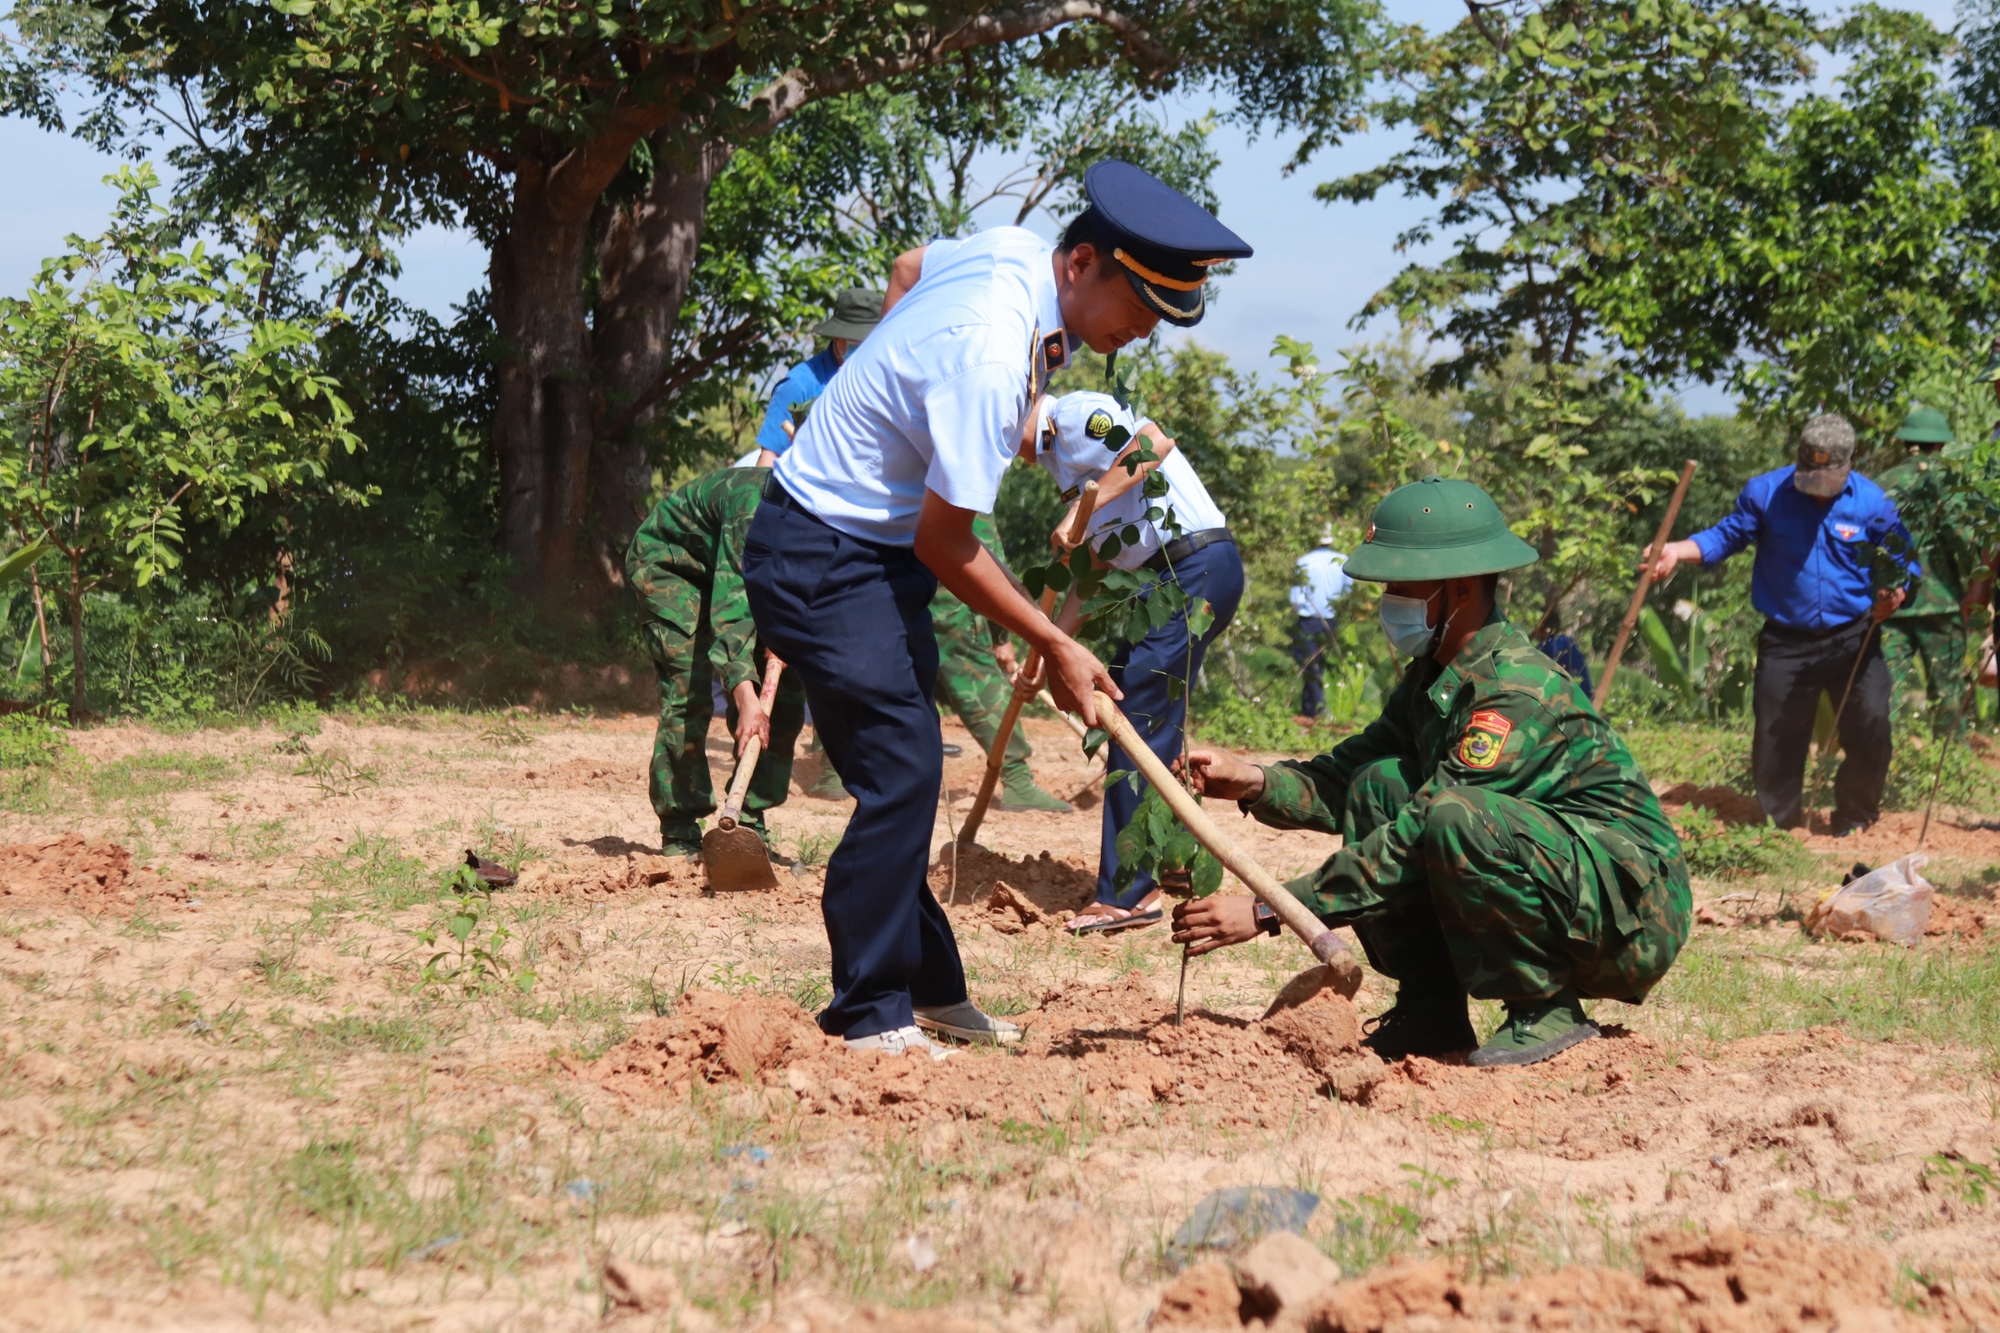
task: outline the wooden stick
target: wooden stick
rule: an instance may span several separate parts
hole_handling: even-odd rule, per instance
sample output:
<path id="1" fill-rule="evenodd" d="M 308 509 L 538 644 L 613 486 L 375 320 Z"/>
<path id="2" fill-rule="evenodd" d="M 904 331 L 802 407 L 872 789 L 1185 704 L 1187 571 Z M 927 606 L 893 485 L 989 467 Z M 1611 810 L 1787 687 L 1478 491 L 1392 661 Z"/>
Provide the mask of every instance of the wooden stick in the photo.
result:
<path id="1" fill-rule="evenodd" d="M 718 818 L 718 828 L 726 831 L 735 828 L 748 785 L 761 753 L 761 741 L 753 735 L 739 757 L 737 767 Z M 767 653 L 767 665 L 760 695 L 761 706 L 768 717 L 784 665 L 775 655 Z"/>
<path id="2" fill-rule="evenodd" d="M 1668 539 L 1698 464 L 1691 459 L 1685 462 L 1683 471 L 1653 542 L 1647 549 L 1642 565 L 1640 580 L 1616 635 L 1592 704 L 1601 711 L 1606 703 L 1625 646 L 1636 624 L 1652 582 L 1654 564 Z"/>
<path id="3" fill-rule="evenodd" d="M 1008 705 L 989 751 L 980 789 L 956 840 L 958 846 L 972 846 L 996 788 L 1010 738 L 1026 700 L 1034 692 L 1023 687 L 1037 676 L 1041 662 L 1040 653 L 1031 649 L 1028 653 Z M 1097 500 L 1098 484 L 1093 480 L 1084 483 L 1079 496 L 1077 509 L 1068 533 L 1074 545 L 1084 541 Z M 1057 591 L 1046 586 L 1041 595 L 1040 608 L 1045 617 L 1053 616 Z"/>
<path id="4" fill-rule="evenodd" d="M 1047 689 L 1043 687 L 1037 697 L 1041 703 L 1056 713 L 1081 740 L 1087 737 L 1088 731 L 1075 717 L 1061 709 Z"/>
<path id="5" fill-rule="evenodd" d="M 1139 735 L 1112 699 L 1098 691 L 1094 697 L 1099 722 L 1138 766 L 1141 773 L 1158 790 L 1185 827 L 1294 932 L 1307 944 L 1317 959 L 1335 973 L 1345 994 L 1351 998 L 1361 979 L 1360 965 L 1344 941 L 1252 858 L 1241 850 L 1212 820 Z"/>

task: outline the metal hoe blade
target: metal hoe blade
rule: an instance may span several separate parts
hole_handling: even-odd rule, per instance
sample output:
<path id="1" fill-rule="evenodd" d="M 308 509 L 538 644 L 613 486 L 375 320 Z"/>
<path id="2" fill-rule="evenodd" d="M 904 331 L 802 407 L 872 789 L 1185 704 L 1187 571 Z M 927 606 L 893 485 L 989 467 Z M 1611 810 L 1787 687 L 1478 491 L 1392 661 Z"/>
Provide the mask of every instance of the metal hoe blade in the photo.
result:
<path id="1" fill-rule="evenodd" d="M 702 857 L 711 891 L 721 892 L 775 890 L 778 885 L 765 844 L 754 829 L 738 824 L 726 829 L 718 827 L 705 832 L 702 841 Z"/>

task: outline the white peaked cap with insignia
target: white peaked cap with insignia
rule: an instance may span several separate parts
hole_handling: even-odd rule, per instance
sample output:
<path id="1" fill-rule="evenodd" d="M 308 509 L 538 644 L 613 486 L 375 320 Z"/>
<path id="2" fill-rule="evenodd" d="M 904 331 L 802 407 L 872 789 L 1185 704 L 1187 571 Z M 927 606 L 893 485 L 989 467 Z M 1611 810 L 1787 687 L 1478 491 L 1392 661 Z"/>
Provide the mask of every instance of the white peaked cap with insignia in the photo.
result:
<path id="1" fill-rule="evenodd" d="M 1083 390 L 1057 398 L 1044 398 L 1038 408 L 1036 462 L 1052 474 L 1065 495 L 1080 487 L 1085 480 L 1098 479 L 1149 419 L 1132 413 L 1109 394 Z"/>

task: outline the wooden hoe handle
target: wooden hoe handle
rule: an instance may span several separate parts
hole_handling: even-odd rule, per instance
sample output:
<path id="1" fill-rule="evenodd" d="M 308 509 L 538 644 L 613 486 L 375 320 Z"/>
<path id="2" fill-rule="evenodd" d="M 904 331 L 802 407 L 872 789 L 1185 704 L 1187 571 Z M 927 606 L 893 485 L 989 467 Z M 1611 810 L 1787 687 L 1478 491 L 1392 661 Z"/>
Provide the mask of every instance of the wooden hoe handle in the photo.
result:
<path id="1" fill-rule="evenodd" d="M 1094 696 L 1099 721 L 1167 802 L 1186 828 L 1289 927 L 1333 973 L 1353 984 L 1360 980 L 1360 966 L 1345 942 L 1284 888 L 1283 884 L 1242 850 L 1216 825 L 1135 730 L 1114 701 L 1100 691 Z"/>
<path id="2" fill-rule="evenodd" d="M 736 825 L 748 785 L 761 753 L 761 741 L 752 736 L 741 754 L 718 819 L 718 827 L 723 830 L 733 829 Z M 762 708 L 768 718 L 784 663 L 774 655 L 767 653 L 767 664 L 760 694 Z"/>
<path id="3" fill-rule="evenodd" d="M 1021 670 L 1007 708 L 989 749 L 979 791 L 956 840 L 959 846 L 972 846 L 996 788 L 1011 735 L 1026 700 L 1034 691 L 1026 686 L 1040 670 L 1040 653 L 1030 648 Z M 1098 484 L 1092 480 L 1084 483 L 1079 496 L 1077 510 L 1068 532 L 1073 543 L 1082 543 L 1097 502 Z M 1053 617 L 1057 594 L 1054 588 L 1045 586 L 1040 599 L 1040 609 L 1045 617 Z"/>
<path id="4" fill-rule="evenodd" d="M 1666 543 L 1698 465 L 1696 460 L 1685 461 L 1684 468 L 1652 545 L 1648 547 L 1642 564 L 1640 580 L 1617 632 L 1592 702 L 1601 712 L 1608 697 L 1625 646 L 1640 614 L 1652 581 L 1653 564 Z"/>

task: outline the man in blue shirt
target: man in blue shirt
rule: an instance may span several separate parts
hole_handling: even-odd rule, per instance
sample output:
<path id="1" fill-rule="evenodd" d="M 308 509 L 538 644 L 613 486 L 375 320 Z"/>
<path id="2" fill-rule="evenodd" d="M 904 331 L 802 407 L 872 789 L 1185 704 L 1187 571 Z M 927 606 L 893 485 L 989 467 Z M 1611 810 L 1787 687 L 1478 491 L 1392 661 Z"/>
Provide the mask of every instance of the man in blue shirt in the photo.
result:
<path id="1" fill-rule="evenodd" d="M 1021 1029 L 973 1006 L 948 917 L 925 883 L 943 773 L 935 689 L 939 654 L 928 608 L 938 582 L 1041 654 L 1057 704 L 1096 724 L 1093 690 L 1123 697 L 1103 662 L 1059 628 L 1014 584 L 972 532 L 975 515 L 992 511 L 1002 476 L 1020 450 L 1031 407 L 1080 342 L 1106 354 L 1150 335 L 1161 319 L 1189 327 L 1202 317 L 1207 266 L 1250 255 L 1250 248 L 1192 201 L 1131 164 L 1106 160 L 1091 167 L 1083 183 L 1091 205 L 1070 222 L 1057 247 L 1021 228 L 1001 227 L 898 257 L 886 315 L 817 402 L 775 470 L 745 543 L 744 588 L 763 641 L 799 674 L 827 755 L 858 804 L 828 864 L 822 907 L 831 950 L 833 994 L 818 1023 L 857 1050 L 944 1055 L 928 1034 L 988 1042 L 1018 1042 Z"/>
<path id="2" fill-rule="evenodd" d="M 1303 684 L 1299 720 L 1306 725 L 1317 719 L 1324 705 L 1323 671 L 1333 640 L 1336 613 L 1334 604 L 1351 590 L 1353 581 L 1345 572 L 1346 554 L 1333 549 L 1334 533 L 1329 525 L 1321 535 L 1319 545 L 1296 561 L 1297 581 L 1288 594 L 1295 615 L 1291 646 L 1292 657 L 1300 667 Z"/>
<path id="3" fill-rule="evenodd" d="M 1751 478 L 1728 517 L 1689 539 L 1666 544 L 1655 564 L 1655 579 L 1666 578 L 1683 559 L 1712 565 L 1756 544 L 1751 599 L 1768 620 L 1759 638 L 1754 693 L 1753 773 L 1759 801 L 1768 817 L 1783 829 L 1805 825 L 1802 795 L 1804 765 L 1822 692 L 1838 706 L 1853 680 L 1838 722 L 1844 756 L 1835 780 L 1834 833 L 1843 836 L 1878 819 L 1891 751 L 1890 676 L 1876 629 L 1902 602 L 1921 568 L 1894 502 L 1871 480 L 1852 471 L 1855 432 L 1839 415 L 1824 414 L 1809 421 L 1800 435 L 1796 464 Z"/>
<path id="4" fill-rule="evenodd" d="M 825 348 L 806 361 L 794 366 L 774 389 L 756 439 L 759 452 L 754 466 L 770 466 L 790 447 L 795 427 L 792 408 L 795 404 L 809 402 L 820 396 L 846 359 L 853 346 L 867 337 L 881 318 L 885 295 L 883 291 L 852 287 L 838 294 L 831 315 L 812 330 L 816 336 L 830 340 Z"/>

